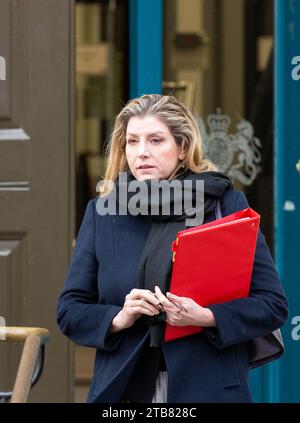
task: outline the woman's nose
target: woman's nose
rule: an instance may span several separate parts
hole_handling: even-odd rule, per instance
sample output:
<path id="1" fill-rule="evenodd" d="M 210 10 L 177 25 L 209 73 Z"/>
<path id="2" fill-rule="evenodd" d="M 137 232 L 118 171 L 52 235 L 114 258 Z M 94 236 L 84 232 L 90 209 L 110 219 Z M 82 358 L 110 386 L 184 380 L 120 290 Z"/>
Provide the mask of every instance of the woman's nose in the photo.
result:
<path id="1" fill-rule="evenodd" d="M 139 146 L 138 156 L 139 155 L 141 157 L 146 157 L 150 155 L 149 151 L 148 151 L 146 143 L 141 142 Z"/>

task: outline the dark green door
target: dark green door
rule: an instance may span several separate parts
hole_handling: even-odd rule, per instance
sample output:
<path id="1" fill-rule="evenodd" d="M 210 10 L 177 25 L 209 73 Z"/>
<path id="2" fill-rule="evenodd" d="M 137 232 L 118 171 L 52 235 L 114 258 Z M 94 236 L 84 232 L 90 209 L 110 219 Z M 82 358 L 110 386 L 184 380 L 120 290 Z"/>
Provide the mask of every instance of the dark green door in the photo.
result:
<path id="1" fill-rule="evenodd" d="M 73 132 L 74 32 L 74 5 L 72 0 L 0 0 L 0 49 L 1 63 L 6 65 L 5 78 L 0 79 L 0 312 L 9 326 L 39 326 L 49 328 L 52 338 L 47 350 L 45 370 L 41 380 L 32 391 L 31 402 L 66 402 L 71 400 L 71 356 L 69 345 L 56 327 L 55 312 L 57 298 L 62 286 L 70 255 L 73 235 L 73 154 Z M 0 391 L 9 389 L 14 380 L 18 358 L 16 345 L 9 347 L 0 343 Z"/>

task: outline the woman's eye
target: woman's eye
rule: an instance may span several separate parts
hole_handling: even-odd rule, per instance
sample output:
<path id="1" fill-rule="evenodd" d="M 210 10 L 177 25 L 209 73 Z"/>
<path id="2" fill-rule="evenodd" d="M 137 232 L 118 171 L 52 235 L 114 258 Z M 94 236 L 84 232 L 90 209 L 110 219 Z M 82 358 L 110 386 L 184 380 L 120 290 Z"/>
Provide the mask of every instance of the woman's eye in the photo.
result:
<path id="1" fill-rule="evenodd" d="M 157 144 L 161 142 L 161 140 L 159 139 L 152 139 L 151 141 L 155 144 Z"/>
<path id="2" fill-rule="evenodd" d="M 138 140 L 132 139 L 130 139 L 126 141 L 130 144 L 132 144 Z"/>

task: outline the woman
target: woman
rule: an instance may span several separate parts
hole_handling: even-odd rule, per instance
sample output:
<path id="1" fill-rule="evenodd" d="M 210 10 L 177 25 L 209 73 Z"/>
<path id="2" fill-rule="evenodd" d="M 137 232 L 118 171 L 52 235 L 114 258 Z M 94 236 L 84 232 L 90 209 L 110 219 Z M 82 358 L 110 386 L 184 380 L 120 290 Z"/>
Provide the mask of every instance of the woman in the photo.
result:
<path id="1" fill-rule="evenodd" d="M 287 318 L 287 301 L 263 235 L 259 230 L 249 297 L 202 307 L 189 298 L 179 297 L 168 293 L 172 267 L 171 244 L 179 230 L 186 228 L 186 210 L 175 214 L 175 197 L 162 196 L 157 204 L 148 191 L 141 201 L 144 210 L 132 213 L 134 201 L 132 186 L 152 187 L 162 182 L 178 181 L 180 191 L 186 181 L 193 181 L 192 200 L 197 201 L 195 185 L 204 180 L 204 223 L 214 220 L 216 201 L 220 199 L 223 217 L 250 206 L 244 194 L 234 189 L 229 178 L 219 172 L 209 160 L 204 159 L 198 127 L 192 113 L 173 96 L 145 95 L 129 102 L 117 116 L 108 150 L 107 167 L 100 195 L 88 202 L 57 309 L 57 321 L 62 332 L 76 343 L 96 348 L 94 375 L 87 402 L 252 402 L 248 385 L 248 355 L 247 342 L 256 337 L 269 333 L 283 325 Z M 163 339 L 165 321 L 172 325 L 198 325 L 204 328 L 203 332 L 165 343 Z M 170 213 L 163 213 L 163 207 L 170 204 Z M 110 214 L 102 211 L 108 203 Z M 158 206 L 158 213 L 151 213 L 153 207 Z M 111 200 L 117 200 L 117 212 L 114 206 Z"/>

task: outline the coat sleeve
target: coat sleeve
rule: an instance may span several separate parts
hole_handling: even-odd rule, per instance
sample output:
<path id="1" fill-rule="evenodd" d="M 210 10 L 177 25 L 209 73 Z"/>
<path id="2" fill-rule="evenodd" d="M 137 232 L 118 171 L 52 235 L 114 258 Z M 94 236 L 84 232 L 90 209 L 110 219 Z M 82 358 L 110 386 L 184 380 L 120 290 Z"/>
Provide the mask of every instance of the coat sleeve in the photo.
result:
<path id="1" fill-rule="evenodd" d="M 220 304 L 215 304 L 208 306 L 214 315 L 216 323 L 216 328 L 205 328 L 204 333 L 214 346 L 221 349 L 259 337 L 270 333 L 284 324 L 288 316 L 288 303 L 271 255 L 263 234 L 259 228 L 254 260 L 249 297 L 234 300 Z M 239 191 L 235 207 L 237 211 L 250 207 L 244 193 Z"/>
<path id="2" fill-rule="evenodd" d="M 75 246 L 65 280 L 65 284 L 58 301 L 57 308 L 57 322 L 62 333 L 78 344 L 110 351 L 116 349 L 124 335 L 124 331 L 113 334 L 109 334 L 111 322 L 116 314 L 120 311 L 122 307 L 115 305 L 105 305 L 99 303 L 99 296 L 97 280 L 98 276 L 98 262 L 95 252 L 95 219 L 94 200 L 90 200 L 87 205 L 85 213 L 78 234 Z"/>

